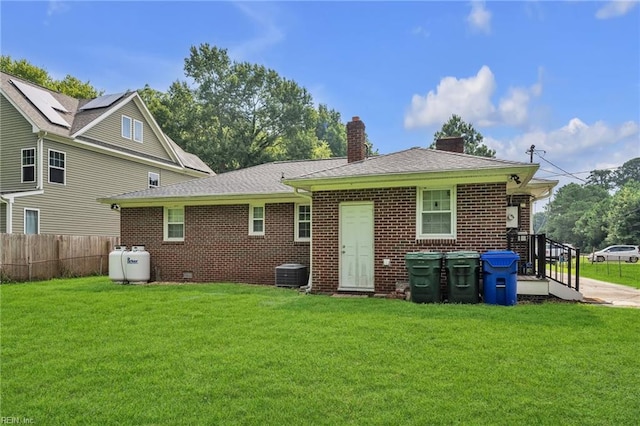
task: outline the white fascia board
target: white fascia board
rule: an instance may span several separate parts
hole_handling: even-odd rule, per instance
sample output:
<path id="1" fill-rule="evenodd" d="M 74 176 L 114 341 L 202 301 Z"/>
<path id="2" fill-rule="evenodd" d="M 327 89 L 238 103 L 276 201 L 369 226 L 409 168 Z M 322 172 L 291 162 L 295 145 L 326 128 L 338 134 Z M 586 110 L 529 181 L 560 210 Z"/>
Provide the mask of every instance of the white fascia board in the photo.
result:
<path id="1" fill-rule="evenodd" d="M 171 145 L 168 141 L 164 133 L 148 109 L 146 105 L 139 95 L 136 90 L 135 94 L 134 101 L 138 107 L 149 123 L 152 123 L 151 128 L 156 136 L 162 143 L 165 149 L 171 156 L 181 167 L 186 168 L 180 159 L 180 158 Z"/>
<path id="2" fill-rule="evenodd" d="M 44 190 L 32 190 L 34 191 L 29 191 L 19 192 L 1 195 L 0 197 L 11 202 L 16 198 L 26 197 L 36 195 L 40 195 L 44 194 Z"/>
<path id="3" fill-rule="evenodd" d="M 50 133 L 46 135 L 46 139 L 65 144 L 80 147 L 91 151 L 98 152 L 120 158 L 127 159 L 132 161 L 182 173 L 190 176 L 199 177 L 205 177 L 210 176 L 209 174 L 191 169 L 169 164 L 159 161 L 123 152 L 119 150 L 76 139 L 69 139 L 62 136 L 51 134 Z"/>
<path id="4" fill-rule="evenodd" d="M 118 204 L 121 208 L 132 207 L 156 207 L 168 205 L 200 206 L 211 205 L 263 204 L 294 203 L 308 203 L 308 198 L 292 193 L 281 193 L 279 194 L 230 194 L 215 196 L 198 196 L 168 197 L 128 199 L 108 198 L 99 198 L 97 201 L 104 204 Z"/>
<path id="5" fill-rule="evenodd" d="M 380 175 L 360 176 L 333 178 L 305 179 L 286 179 L 282 182 L 295 188 L 304 189 L 308 191 L 358 189 L 386 188 L 401 187 L 424 186 L 425 182 L 443 184 L 498 183 L 508 183 L 511 174 L 518 174 L 525 184 L 531 178 L 538 166 L 533 167 L 520 167 L 516 166 L 503 168 L 475 169 L 416 173 L 404 173 Z"/>
<path id="6" fill-rule="evenodd" d="M 89 123 L 84 127 L 69 136 L 74 139 L 78 136 L 84 133 L 97 125 L 108 117 L 112 115 L 126 104 L 135 96 L 136 92 L 134 92 L 126 97 L 125 100 L 120 101 L 118 105 L 101 115 L 97 118 Z"/>
<path id="7" fill-rule="evenodd" d="M 80 129 L 70 136 L 74 139 L 94 127 L 102 121 L 118 112 L 122 108 L 130 102 L 133 101 L 141 112 L 149 124 L 152 131 L 161 142 L 166 150 L 173 160 L 180 165 L 183 169 L 185 168 L 176 152 L 175 152 L 166 139 L 162 131 L 157 123 L 140 97 L 137 91 L 134 91 L 123 100 L 122 100 L 114 107 L 97 118 L 81 129 Z"/>

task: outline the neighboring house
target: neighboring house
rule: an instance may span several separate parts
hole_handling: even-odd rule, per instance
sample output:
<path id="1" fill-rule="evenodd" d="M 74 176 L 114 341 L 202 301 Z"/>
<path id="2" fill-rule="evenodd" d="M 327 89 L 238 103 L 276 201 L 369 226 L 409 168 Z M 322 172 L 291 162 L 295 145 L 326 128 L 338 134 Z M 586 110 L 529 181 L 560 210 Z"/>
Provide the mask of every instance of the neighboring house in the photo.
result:
<path id="1" fill-rule="evenodd" d="M 136 92 L 129 92 L 103 96 L 92 100 L 79 100 L 41 87 L 1 72 L 0 102 L 0 232 L 116 236 L 120 234 L 120 220 L 118 206 L 106 206 L 97 202 L 97 198 L 125 192 L 172 184 L 215 174 L 199 158 L 182 150 L 163 133 Z"/>
<path id="2" fill-rule="evenodd" d="M 531 207 L 534 200 L 548 196 L 557 182 L 532 179 L 539 165 L 464 155 L 462 137 L 437 141 L 437 149 L 414 148 L 390 154 L 366 158 L 364 123 L 356 117 L 347 126 L 348 158 L 269 163 L 193 181 L 102 199 L 105 204 L 118 203 L 121 207 L 121 238 L 123 245 L 143 244 L 151 254 L 151 279 L 171 281 L 229 281 L 274 285 L 276 266 L 286 263 L 300 263 L 311 267 L 311 291 L 323 293 L 341 292 L 392 293 L 398 282 L 408 281 L 404 258 L 407 252 L 426 250 L 444 251 L 465 250 L 514 249 L 527 260 L 529 247 L 526 237 L 531 233 Z"/>

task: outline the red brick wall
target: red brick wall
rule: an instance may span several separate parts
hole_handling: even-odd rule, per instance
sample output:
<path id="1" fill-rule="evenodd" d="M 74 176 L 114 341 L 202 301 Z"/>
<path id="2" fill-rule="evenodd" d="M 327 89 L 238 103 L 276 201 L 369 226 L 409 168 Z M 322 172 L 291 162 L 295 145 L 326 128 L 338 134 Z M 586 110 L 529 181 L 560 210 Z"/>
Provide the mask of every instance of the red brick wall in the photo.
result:
<path id="1" fill-rule="evenodd" d="M 248 236 L 249 211 L 248 204 L 223 206 L 185 206 L 185 242 L 163 242 L 163 208 L 122 208 L 121 213 L 121 242 L 125 245 L 145 245 L 151 256 L 151 280 L 211 282 L 216 281 L 243 282 L 270 285 L 275 285 L 275 267 L 284 263 L 298 263 L 309 266 L 309 243 L 294 243 L 294 204 L 265 204 L 265 236 Z M 183 279 L 183 272 L 192 272 L 193 279 Z"/>
<path id="2" fill-rule="evenodd" d="M 356 201 L 370 201 L 374 202 L 375 264 L 375 291 L 380 294 L 395 291 L 397 281 L 408 281 L 404 258 L 407 252 L 426 250 L 441 251 L 474 250 L 480 252 L 492 249 L 507 249 L 506 228 L 506 208 L 507 204 L 505 184 L 471 184 L 457 186 L 457 240 L 434 240 L 416 241 L 416 187 L 381 189 L 333 191 L 321 191 L 313 194 L 313 292 L 332 292 L 338 290 L 339 278 L 339 202 Z M 384 258 L 391 260 L 391 267 L 383 267 Z"/>

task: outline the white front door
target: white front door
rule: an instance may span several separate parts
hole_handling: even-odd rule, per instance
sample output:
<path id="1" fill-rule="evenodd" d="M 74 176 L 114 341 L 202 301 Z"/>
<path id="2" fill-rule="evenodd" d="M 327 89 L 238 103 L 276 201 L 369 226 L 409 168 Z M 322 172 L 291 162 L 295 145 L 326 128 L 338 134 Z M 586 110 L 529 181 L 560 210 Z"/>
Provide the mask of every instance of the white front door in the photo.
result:
<path id="1" fill-rule="evenodd" d="M 374 291 L 374 238 L 373 203 L 365 202 L 361 203 L 340 203 L 340 278 L 339 289 L 355 291 Z"/>

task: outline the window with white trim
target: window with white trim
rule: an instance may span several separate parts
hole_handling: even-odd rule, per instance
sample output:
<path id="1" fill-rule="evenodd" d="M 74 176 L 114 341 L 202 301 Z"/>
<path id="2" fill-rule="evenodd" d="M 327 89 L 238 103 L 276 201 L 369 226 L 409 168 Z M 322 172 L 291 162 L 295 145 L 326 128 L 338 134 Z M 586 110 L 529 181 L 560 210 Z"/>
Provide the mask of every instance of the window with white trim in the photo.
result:
<path id="1" fill-rule="evenodd" d="M 265 209 L 264 205 L 249 205 L 249 235 L 265 235 Z"/>
<path id="2" fill-rule="evenodd" d="M 184 241 L 184 227 L 185 223 L 184 212 L 184 207 L 164 207 L 164 241 Z"/>
<path id="3" fill-rule="evenodd" d="M 160 183 L 160 177 L 158 173 L 152 172 L 148 172 L 148 188 L 155 188 L 159 187 Z"/>
<path id="4" fill-rule="evenodd" d="M 49 183 L 65 184 L 66 180 L 66 153 L 49 149 Z"/>
<path id="5" fill-rule="evenodd" d="M 21 161 L 22 166 L 21 181 L 23 183 L 35 182 L 35 160 L 36 152 L 35 148 L 26 148 L 22 149 L 21 156 L 22 160 Z"/>
<path id="6" fill-rule="evenodd" d="M 39 219 L 40 213 L 39 209 L 35 209 L 25 208 L 24 211 L 24 234 L 40 234 L 40 223 Z"/>
<path id="7" fill-rule="evenodd" d="M 142 143 L 143 141 L 143 124 L 141 121 L 134 119 L 133 122 L 133 139 L 134 141 Z"/>
<path id="8" fill-rule="evenodd" d="M 456 190 L 454 186 L 449 188 L 428 189 L 422 188 L 418 188 L 417 225 L 417 239 L 431 239 L 452 238 L 456 238 Z"/>
<path id="9" fill-rule="evenodd" d="M 295 241 L 310 241 L 311 237 L 311 205 L 307 204 L 296 204 L 295 209 L 296 220 L 295 221 Z"/>
<path id="10" fill-rule="evenodd" d="M 122 120 L 121 133 L 122 137 L 128 139 L 132 139 L 132 120 L 129 116 L 122 115 Z"/>

